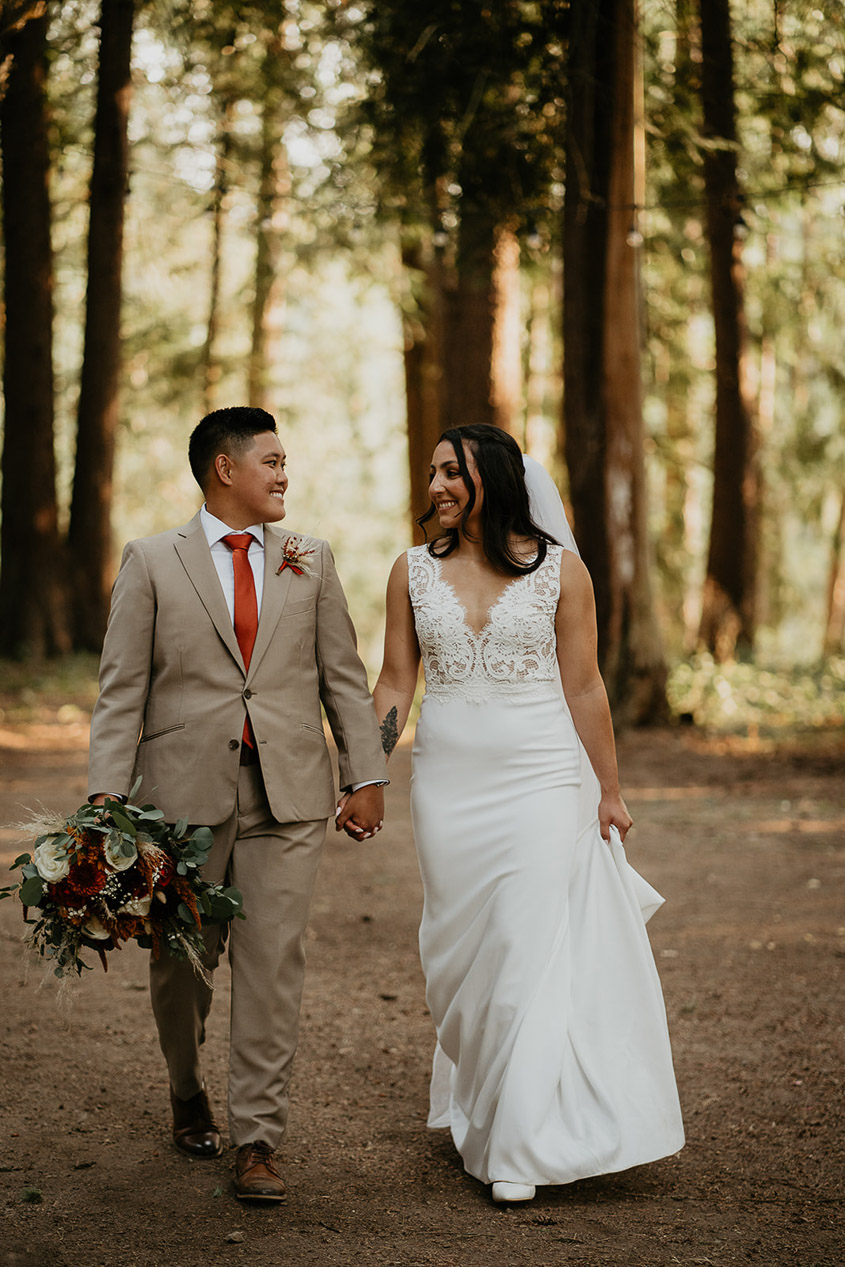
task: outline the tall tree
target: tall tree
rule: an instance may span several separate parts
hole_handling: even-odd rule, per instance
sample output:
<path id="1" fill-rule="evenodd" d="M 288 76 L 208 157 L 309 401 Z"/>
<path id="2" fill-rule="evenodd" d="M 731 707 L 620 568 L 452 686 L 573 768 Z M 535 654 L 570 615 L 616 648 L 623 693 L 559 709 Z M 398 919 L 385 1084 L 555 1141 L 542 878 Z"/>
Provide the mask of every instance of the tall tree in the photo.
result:
<path id="1" fill-rule="evenodd" d="M 1 41 L 7 88 L 0 104 L 0 140 L 3 162 L 3 202 L 5 334 L 4 394 L 5 398 L 0 589 L 0 654 L 57 654 L 68 649 L 67 615 L 58 524 L 55 482 L 52 349 L 53 289 L 50 204 L 48 188 L 49 163 L 45 98 L 47 10 L 43 4 L 39 15 L 24 21 L 18 28 L 6 30 Z"/>
<path id="2" fill-rule="evenodd" d="M 405 312 L 406 375 L 413 513 L 419 514 L 433 422 L 443 427 L 485 421 L 522 434 L 522 403 L 519 318 L 519 230 L 537 219 L 546 203 L 556 156 L 555 139 L 561 110 L 560 75 L 566 7 L 562 0 L 533 4 L 512 0 L 493 6 L 481 0 L 456 7 L 450 0 L 435 0 L 425 7 L 369 3 L 355 8 L 364 21 L 347 19 L 346 29 L 370 69 L 368 96 L 358 113 L 372 138 L 372 161 L 378 175 L 383 210 L 402 224 L 402 256 L 413 272 L 405 294 L 414 297 Z M 414 468 L 425 450 L 423 476 Z"/>
<path id="3" fill-rule="evenodd" d="M 564 437 L 576 534 L 595 586 L 601 663 L 618 719 L 638 725 L 659 720 L 666 714 L 666 671 L 651 592 L 646 509 L 635 182 L 636 24 L 635 0 L 599 0 L 573 7 L 569 59 L 564 226 Z"/>
<path id="4" fill-rule="evenodd" d="M 408 233 L 402 245 L 402 261 L 406 282 L 403 289 L 402 318 L 404 349 L 404 367 L 410 484 L 410 508 L 412 520 L 417 520 L 430 506 L 428 472 L 431 455 L 445 426 L 440 387 L 443 313 L 442 309 L 443 287 L 440 275 L 441 264 L 434 249 L 417 235 Z"/>
<path id="5" fill-rule="evenodd" d="M 746 383 L 746 336 L 741 235 L 743 200 L 737 173 L 737 138 L 730 0 L 699 0 L 702 63 L 701 74 L 707 235 L 709 240 L 713 321 L 715 326 L 716 402 L 712 514 L 700 633 L 701 642 L 719 659 L 751 651 L 755 634 L 757 575 L 759 478 L 754 420 Z"/>
<path id="6" fill-rule="evenodd" d="M 99 650 L 105 632 L 113 572 L 111 519 L 115 441 L 118 422 L 121 357 L 120 331 L 122 282 L 124 212 L 128 174 L 128 113 L 131 88 L 130 63 L 134 11 L 134 0 L 102 0 L 93 168 L 91 178 L 85 337 L 78 415 L 77 445 L 68 539 L 71 564 L 74 642 L 78 649 Z"/>
<path id="7" fill-rule="evenodd" d="M 254 285 L 251 318 L 251 342 L 247 379 L 249 405 L 273 410 L 268 397 L 268 347 L 284 300 L 283 275 L 280 266 L 283 237 L 289 223 L 290 211 L 291 175 L 283 129 L 290 113 L 291 81 L 297 72 L 292 68 L 295 57 L 287 45 L 286 23 L 283 15 L 276 26 L 269 25 L 261 32 L 266 50 L 261 66 L 259 81 L 261 85 L 261 127 L 258 159 L 259 179 L 255 210 L 255 252 Z"/>
<path id="8" fill-rule="evenodd" d="M 222 372 L 218 346 L 225 218 L 229 188 L 232 147 L 231 129 L 234 98 L 227 95 L 219 104 L 215 178 L 211 196 L 212 241 L 209 259 L 209 290 L 205 340 L 202 357 L 203 412 L 208 413 L 217 407 L 218 388 Z"/>

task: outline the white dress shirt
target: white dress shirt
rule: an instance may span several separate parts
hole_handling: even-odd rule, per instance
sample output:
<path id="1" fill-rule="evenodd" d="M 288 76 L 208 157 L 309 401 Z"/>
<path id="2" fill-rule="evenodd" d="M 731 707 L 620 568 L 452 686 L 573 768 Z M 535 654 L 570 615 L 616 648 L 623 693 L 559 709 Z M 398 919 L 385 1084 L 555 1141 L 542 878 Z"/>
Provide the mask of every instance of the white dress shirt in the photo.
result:
<path id="1" fill-rule="evenodd" d="M 244 531 L 252 534 L 253 539 L 249 546 L 248 557 L 253 573 L 258 614 L 260 615 L 263 592 L 264 566 L 264 524 L 257 524 L 243 530 L 234 530 L 211 514 L 204 503 L 200 511 L 200 519 L 223 592 L 230 618 L 234 625 L 234 571 L 233 552 L 222 538 L 237 531 Z"/>

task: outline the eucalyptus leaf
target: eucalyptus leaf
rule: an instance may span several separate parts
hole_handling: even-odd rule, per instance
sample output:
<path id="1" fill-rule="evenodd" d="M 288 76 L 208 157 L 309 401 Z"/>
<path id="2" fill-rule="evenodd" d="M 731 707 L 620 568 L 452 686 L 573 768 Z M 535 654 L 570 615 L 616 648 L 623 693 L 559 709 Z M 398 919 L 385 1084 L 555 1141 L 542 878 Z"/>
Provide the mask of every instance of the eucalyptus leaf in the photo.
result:
<path id="1" fill-rule="evenodd" d="M 31 855 L 28 853 L 20 854 L 11 865 L 9 869 L 14 869 L 20 866 L 23 866 L 31 862 Z"/>
<path id="2" fill-rule="evenodd" d="M 20 888 L 20 899 L 24 906 L 38 906 L 43 896 L 44 890 L 42 879 L 38 876 L 30 876 L 22 884 Z"/>
<path id="3" fill-rule="evenodd" d="M 113 821 L 120 830 L 129 834 L 134 838 L 137 834 L 137 830 L 135 826 L 123 811 L 121 807 L 118 807 L 115 802 L 113 809 L 110 804 L 110 814 Z"/>

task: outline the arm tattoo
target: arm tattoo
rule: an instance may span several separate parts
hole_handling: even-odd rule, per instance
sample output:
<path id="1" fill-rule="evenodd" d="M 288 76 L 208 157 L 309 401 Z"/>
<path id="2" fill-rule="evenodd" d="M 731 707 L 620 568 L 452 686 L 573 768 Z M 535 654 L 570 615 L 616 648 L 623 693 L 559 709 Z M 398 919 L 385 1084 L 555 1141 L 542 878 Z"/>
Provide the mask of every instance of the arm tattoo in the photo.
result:
<path id="1" fill-rule="evenodd" d="M 382 747 L 386 757 L 391 754 L 398 741 L 398 730 L 397 723 L 398 719 L 396 706 L 393 706 L 386 715 L 380 726 L 380 730 L 382 738 Z"/>

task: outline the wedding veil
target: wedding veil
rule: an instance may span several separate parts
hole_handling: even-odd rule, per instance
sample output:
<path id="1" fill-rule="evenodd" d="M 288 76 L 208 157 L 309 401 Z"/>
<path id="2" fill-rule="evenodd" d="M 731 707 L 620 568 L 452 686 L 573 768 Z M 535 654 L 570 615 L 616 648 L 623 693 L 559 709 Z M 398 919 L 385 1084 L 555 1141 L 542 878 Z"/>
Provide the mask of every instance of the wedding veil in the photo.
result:
<path id="1" fill-rule="evenodd" d="M 560 544 L 580 557 L 580 553 L 566 515 L 560 494 L 553 480 L 543 465 L 526 454 L 523 454 L 524 475 L 529 497 L 531 516 L 535 524 L 549 534 Z"/>

